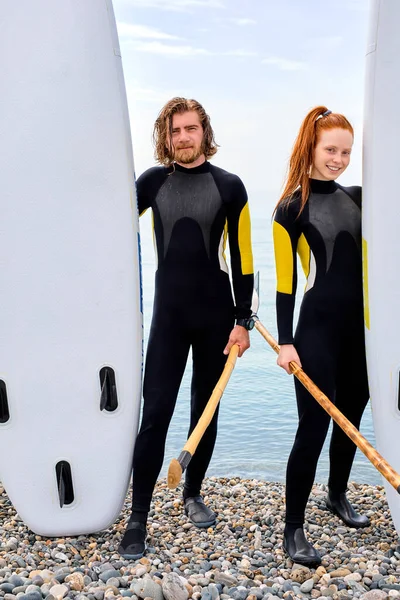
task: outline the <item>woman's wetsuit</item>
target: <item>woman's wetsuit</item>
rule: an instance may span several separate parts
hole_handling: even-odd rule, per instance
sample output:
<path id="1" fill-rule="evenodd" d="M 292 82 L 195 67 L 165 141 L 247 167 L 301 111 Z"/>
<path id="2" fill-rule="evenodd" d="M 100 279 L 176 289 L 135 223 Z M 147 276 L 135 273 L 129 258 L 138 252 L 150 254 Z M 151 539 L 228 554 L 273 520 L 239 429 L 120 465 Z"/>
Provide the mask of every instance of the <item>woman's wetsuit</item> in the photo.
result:
<path id="1" fill-rule="evenodd" d="M 353 424 L 358 428 L 369 397 L 365 353 L 363 311 L 361 241 L 361 187 L 343 187 L 332 181 L 311 180 L 311 193 L 303 211 L 299 216 L 300 200 L 298 193 L 290 202 L 279 205 L 274 222 L 274 240 L 277 276 L 277 319 L 280 344 L 294 344 L 299 355 L 304 370 L 321 390 L 327 395 Z M 327 434 L 330 417 L 295 378 L 299 423 L 294 444 L 288 461 L 286 485 L 286 523 L 302 526 L 306 504 L 314 481 L 318 459 Z M 330 448 L 330 465 L 329 488 L 335 493 L 345 492 L 356 448 L 354 444 L 334 422 Z M 292 332 L 297 277 L 296 266 L 296 251 L 300 257 L 307 281 L 294 339 Z"/>

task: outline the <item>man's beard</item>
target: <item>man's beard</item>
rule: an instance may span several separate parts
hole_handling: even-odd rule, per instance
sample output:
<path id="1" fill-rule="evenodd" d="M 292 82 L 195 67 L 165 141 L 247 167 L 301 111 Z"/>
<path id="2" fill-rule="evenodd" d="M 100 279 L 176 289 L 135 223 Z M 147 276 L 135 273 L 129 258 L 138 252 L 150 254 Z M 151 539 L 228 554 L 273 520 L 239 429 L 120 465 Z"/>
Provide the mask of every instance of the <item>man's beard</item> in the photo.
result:
<path id="1" fill-rule="evenodd" d="M 178 162 L 184 164 L 190 164 L 196 161 L 203 153 L 203 149 L 200 147 L 190 147 L 192 148 L 179 149 L 175 149 L 175 154 L 174 159 Z"/>

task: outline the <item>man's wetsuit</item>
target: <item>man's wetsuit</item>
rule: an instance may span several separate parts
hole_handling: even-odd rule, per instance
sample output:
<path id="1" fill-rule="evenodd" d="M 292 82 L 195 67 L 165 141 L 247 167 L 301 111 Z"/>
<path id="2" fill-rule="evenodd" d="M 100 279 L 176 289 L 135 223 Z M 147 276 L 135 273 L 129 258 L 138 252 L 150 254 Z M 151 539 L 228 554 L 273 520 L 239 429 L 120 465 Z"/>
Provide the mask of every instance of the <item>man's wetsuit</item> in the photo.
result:
<path id="1" fill-rule="evenodd" d="M 152 208 L 158 268 L 156 272 L 153 316 L 147 351 L 143 392 L 144 402 L 141 426 L 135 447 L 133 469 L 133 512 L 149 512 L 153 489 L 163 462 L 165 441 L 190 347 L 192 347 L 193 364 L 190 433 L 195 426 L 227 361 L 223 352 L 236 318 L 250 317 L 253 286 L 253 266 L 250 231 L 250 221 L 246 190 L 240 178 L 206 162 L 199 166 L 190 169 L 179 166 L 150 168 L 137 180 L 139 214 Z M 191 497 L 199 495 L 202 482 L 213 452 L 217 431 L 217 417 L 216 413 L 187 469 L 184 496 Z M 236 306 L 233 301 L 231 286 L 224 254 L 227 237 L 229 241 L 233 284 Z"/>
<path id="2" fill-rule="evenodd" d="M 294 344 L 299 356 L 304 370 L 316 384 L 357 428 L 369 397 L 366 368 L 363 314 L 361 240 L 361 187 L 345 188 L 332 181 L 311 180 L 311 193 L 303 211 L 299 216 L 300 199 L 298 194 L 288 203 L 279 206 L 274 221 L 274 239 L 277 275 L 277 318 L 280 344 Z M 305 508 L 314 480 L 317 463 L 328 429 L 330 417 L 295 378 L 299 425 L 287 469 L 286 496 L 286 523 L 294 525 L 303 525 Z M 352 441 L 334 423 L 330 447 L 330 467 L 329 488 L 336 494 L 345 492 L 356 448 Z M 307 278 L 307 283 L 294 339 L 292 334 L 293 316 L 297 281 L 296 266 L 296 251 L 299 255 Z"/>

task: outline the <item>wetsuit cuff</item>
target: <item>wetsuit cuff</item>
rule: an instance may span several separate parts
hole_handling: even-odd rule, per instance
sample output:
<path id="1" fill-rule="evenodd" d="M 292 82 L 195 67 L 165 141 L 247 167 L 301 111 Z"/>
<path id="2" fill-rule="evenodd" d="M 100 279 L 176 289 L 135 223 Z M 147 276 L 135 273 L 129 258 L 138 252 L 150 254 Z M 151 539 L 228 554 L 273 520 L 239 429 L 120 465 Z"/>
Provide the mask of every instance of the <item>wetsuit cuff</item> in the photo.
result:
<path id="1" fill-rule="evenodd" d="M 235 321 L 239 320 L 240 319 L 247 319 L 251 317 L 252 316 L 252 312 L 251 309 L 236 309 L 235 314 Z"/>
<path id="2" fill-rule="evenodd" d="M 294 341 L 293 336 L 280 336 L 278 340 L 278 344 L 281 345 L 289 345 L 287 344 L 293 345 L 294 343 Z"/>

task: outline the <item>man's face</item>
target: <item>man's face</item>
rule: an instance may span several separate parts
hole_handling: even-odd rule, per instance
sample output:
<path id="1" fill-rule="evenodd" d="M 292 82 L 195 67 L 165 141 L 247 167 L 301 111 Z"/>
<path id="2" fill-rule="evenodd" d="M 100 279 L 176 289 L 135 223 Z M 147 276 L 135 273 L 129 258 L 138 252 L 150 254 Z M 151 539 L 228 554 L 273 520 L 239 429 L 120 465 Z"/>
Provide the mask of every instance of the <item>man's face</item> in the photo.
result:
<path id="1" fill-rule="evenodd" d="M 196 166 L 202 163 L 205 159 L 203 149 L 203 143 L 204 133 L 197 111 L 188 111 L 181 114 L 177 113 L 173 115 L 172 122 L 172 131 L 171 140 L 174 152 L 174 159 L 178 164 Z"/>

